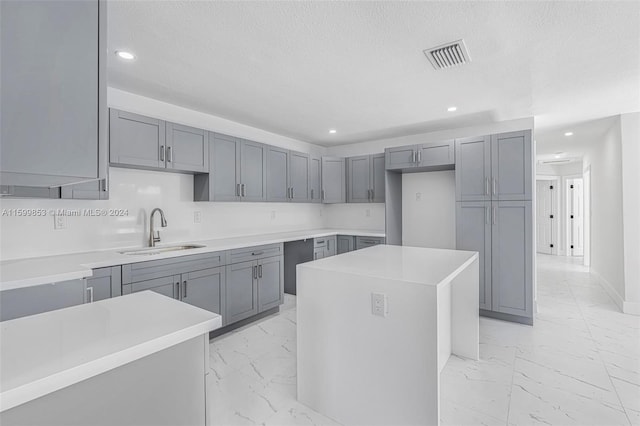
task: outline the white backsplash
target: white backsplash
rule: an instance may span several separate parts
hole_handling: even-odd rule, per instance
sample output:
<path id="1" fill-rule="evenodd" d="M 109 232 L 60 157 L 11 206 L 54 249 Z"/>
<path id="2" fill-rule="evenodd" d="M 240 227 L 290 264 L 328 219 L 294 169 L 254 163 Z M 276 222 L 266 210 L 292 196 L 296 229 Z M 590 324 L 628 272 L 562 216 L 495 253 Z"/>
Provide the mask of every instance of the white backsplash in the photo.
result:
<path id="1" fill-rule="evenodd" d="M 317 228 L 324 227 L 323 206 L 318 204 L 193 202 L 193 175 L 119 168 L 111 167 L 110 172 L 110 199 L 102 201 L 74 200 L 0 199 L 0 209 L 67 209 L 71 210 L 96 209 L 124 209 L 129 211 L 127 216 L 89 216 L 67 217 L 67 228 L 54 230 L 54 216 L 34 217 L 0 216 L 0 256 L 2 260 L 133 246 L 146 246 L 148 235 L 148 215 L 155 206 L 164 210 L 168 224 L 167 228 L 160 228 L 162 243 L 189 241 L 253 234 Z M 202 220 L 200 224 L 193 223 L 196 210 L 201 212 Z M 160 222 L 156 216 L 156 225 Z"/>
<path id="2" fill-rule="evenodd" d="M 338 228 L 362 230 L 379 230 L 384 231 L 385 227 L 385 207 L 384 203 L 355 203 L 351 204 L 332 204 L 324 205 L 325 226 L 329 228 Z"/>

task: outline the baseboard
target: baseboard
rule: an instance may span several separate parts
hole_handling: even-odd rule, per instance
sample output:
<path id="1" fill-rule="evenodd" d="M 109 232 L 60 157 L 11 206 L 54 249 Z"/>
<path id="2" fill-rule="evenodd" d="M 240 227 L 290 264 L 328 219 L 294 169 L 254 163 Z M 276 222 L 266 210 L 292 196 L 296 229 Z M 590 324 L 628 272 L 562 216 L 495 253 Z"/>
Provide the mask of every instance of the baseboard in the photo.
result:
<path id="1" fill-rule="evenodd" d="M 622 309 L 623 313 L 628 314 L 640 316 L 640 302 L 632 302 L 624 301 L 623 303 L 623 307 Z"/>
<path id="2" fill-rule="evenodd" d="M 622 297 L 604 277 L 591 267 L 590 272 L 598 277 L 602 286 L 607 293 L 613 300 L 616 305 L 617 305 L 621 312 L 624 312 L 623 307 L 624 301 Z"/>

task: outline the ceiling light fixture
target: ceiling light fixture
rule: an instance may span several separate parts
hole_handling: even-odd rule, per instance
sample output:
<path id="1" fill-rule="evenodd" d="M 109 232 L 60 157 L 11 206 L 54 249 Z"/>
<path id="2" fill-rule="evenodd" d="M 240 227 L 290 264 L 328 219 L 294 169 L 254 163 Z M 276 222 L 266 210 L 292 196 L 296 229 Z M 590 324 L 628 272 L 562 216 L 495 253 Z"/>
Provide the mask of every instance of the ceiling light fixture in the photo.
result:
<path id="1" fill-rule="evenodd" d="M 329 132 L 331 134 L 335 134 L 337 131 L 334 129 L 330 129 Z"/>
<path id="2" fill-rule="evenodd" d="M 572 136 L 573 134 L 573 132 L 567 132 L 563 134 L 568 137 L 568 136 Z"/>
<path id="3" fill-rule="evenodd" d="M 450 107 L 446 110 L 449 112 L 453 112 L 457 110 L 457 107 L 453 106 L 451 107 Z"/>
<path id="4" fill-rule="evenodd" d="M 121 50 L 119 50 L 114 53 L 120 58 L 126 60 L 133 60 L 135 59 L 135 55 L 132 53 L 127 51 Z"/>

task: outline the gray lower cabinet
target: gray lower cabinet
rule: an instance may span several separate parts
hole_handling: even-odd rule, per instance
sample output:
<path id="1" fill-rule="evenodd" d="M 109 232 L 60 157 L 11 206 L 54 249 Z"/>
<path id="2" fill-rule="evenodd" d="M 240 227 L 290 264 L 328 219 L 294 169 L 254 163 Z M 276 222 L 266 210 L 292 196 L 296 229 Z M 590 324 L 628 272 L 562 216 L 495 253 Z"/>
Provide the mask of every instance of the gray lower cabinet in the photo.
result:
<path id="1" fill-rule="evenodd" d="M 106 54 L 106 2 L 90 1 L 0 1 L 0 111 L 0 185 L 46 187 L 106 177 L 107 154 Z"/>
<path id="2" fill-rule="evenodd" d="M 531 324 L 533 316 L 533 298 L 532 279 L 533 275 L 532 224 L 532 201 L 472 201 L 457 203 L 456 216 L 456 248 L 462 250 L 478 251 L 480 258 L 480 273 L 479 304 L 482 314 L 491 316 L 495 313 L 507 315 L 499 318 Z"/>
<path id="3" fill-rule="evenodd" d="M 353 236 L 342 235 L 338 235 L 336 240 L 337 254 L 346 253 L 355 250 L 355 237 Z"/>
<path id="4" fill-rule="evenodd" d="M 468 202 L 458 202 L 456 208 L 456 248 L 459 250 L 478 251 L 479 255 L 479 303 L 480 309 L 491 310 L 491 250 L 492 218 L 491 201 L 470 201 Z"/>
<path id="5" fill-rule="evenodd" d="M 385 196 L 385 154 L 377 154 L 375 155 L 368 155 L 346 158 L 347 178 L 347 202 L 351 203 L 384 202 Z"/>
<path id="6" fill-rule="evenodd" d="M 86 279 L 86 289 L 87 293 L 86 298 L 86 302 L 93 302 L 111 298 L 121 295 L 122 288 L 121 271 L 121 266 L 115 266 L 113 267 L 109 267 L 94 269 L 92 276 Z"/>
<path id="7" fill-rule="evenodd" d="M 166 145 L 165 121 L 115 109 L 110 109 L 109 132 L 109 143 L 110 151 L 109 160 L 112 165 L 129 166 L 144 168 L 163 168 L 165 163 Z"/>
<path id="8" fill-rule="evenodd" d="M 267 158 L 266 175 L 267 201 L 282 202 L 289 202 L 291 189 L 289 185 L 288 171 L 289 167 L 289 150 L 271 146 L 266 146 L 266 152 Z"/>
<path id="9" fill-rule="evenodd" d="M 346 203 L 345 182 L 345 159 L 336 157 L 322 157 L 321 199 L 323 203 Z"/>
<path id="10" fill-rule="evenodd" d="M 385 238 L 380 237 L 355 236 L 355 248 L 356 250 L 382 244 L 385 244 Z"/>
<path id="11" fill-rule="evenodd" d="M 284 291 L 284 259 L 282 255 L 276 257 L 266 258 L 258 261 L 258 277 L 257 281 L 258 289 L 258 311 L 261 312 L 277 307 L 283 303 Z"/>
<path id="12" fill-rule="evenodd" d="M 86 283 L 84 279 L 78 279 L 42 285 L 6 290 L 0 292 L 0 321 L 4 321 L 64 308 L 73 306 L 85 303 L 86 289 Z"/>
<path id="13" fill-rule="evenodd" d="M 179 275 L 170 275 L 132 283 L 123 285 L 122 294 L 129 294 L 148 290 L 153 291 L 171 298 L 179 299 L 180 291 L 181 276 Z"/>
<path id="14" fill-rule="evenodd" d="M 208 132 L 204 130 L 178 124 L 166 122 L 166 159 L 165 164 L 167 169 L 189 172 L 198 172 L 203 173 L 208 172 L 209 150 Z"/>
<path id="15" fill-rule="evenodd" d="M 206 310 L 224 315 L 226 298 L 226 271 L 225 267 L 218 267 L 208 269 L 190 272 L 181 275 L 182 282 L 180 292 L 180 299 L 184 302 Z M 223 322 L 225 321 L 223 316 Z"/>
<path id="16" fill-rule="evenodd" d="M 329 236 L 327 237 L 320 237 L 314 239 L 314 260 L 323 258 L 333 256 L 337 254 L 337 240 L 336 236 Z"/>
<path id="17" fill-rule="evenodd" d="M 314 260 L 318 260 L 323 258 L 326 257 L 326 249 L 324 248 L 314 248 L 313 258 Z"/>
<path id="18" fill-rule="evenodd" d="M 309 163 L 309 201 L 313 203 L 318 203 L 322 202 L 321 197 L 321 171 L 322 169 L 321 158 L 319 157 L 310 156 Z"/>

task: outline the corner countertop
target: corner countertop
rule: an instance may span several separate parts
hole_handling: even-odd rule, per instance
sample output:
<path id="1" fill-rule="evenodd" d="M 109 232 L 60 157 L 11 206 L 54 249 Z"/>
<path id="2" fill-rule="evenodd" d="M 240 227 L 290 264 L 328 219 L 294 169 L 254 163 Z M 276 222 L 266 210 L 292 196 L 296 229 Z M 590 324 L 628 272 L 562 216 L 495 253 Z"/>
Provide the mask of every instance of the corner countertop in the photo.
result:
<path id="1" fill-rule="evenodd" d="M 327 270 L 356 275 L 373 277 L 425 285 L 437 286 L 448 282 L 480 256 L 477 252 L 469 251 L 385 245 L 379 245 L 363 249 L 298 265 L 298 268 L 305 268 Z"/>
<path id="2" fill-rule="evenodd" d="M 0 323 L 0 412 L 40 397 L 209 332 L 221 327 L 221 316 L 150 291 L 133 294 L 7 321 Z"/>
<path id="3" fill-rule="evenodd" d="M 195 241 L 173 242 L 156 246 L 158 247 L 191 244 L 203 245 L 205 247 L 188 250 L 161 253 L 154 255 L 138 256 L 121 254 L 120 251 L 135 249 L 141 247 L 126 247 L 114 249 L 41 257 L 7 260 L 0 262 L 0 291 L 76 279 L 86 278 L 92 276 L 92 269 L 113 266 L 206 253 L 266 244 L 279 243 L 304 239 L 338 235 L 385 237 L 385 233 L 381 231 L 370 231 L 343 229 L 314 229 L 308 230 L 294 231 Z"/>

